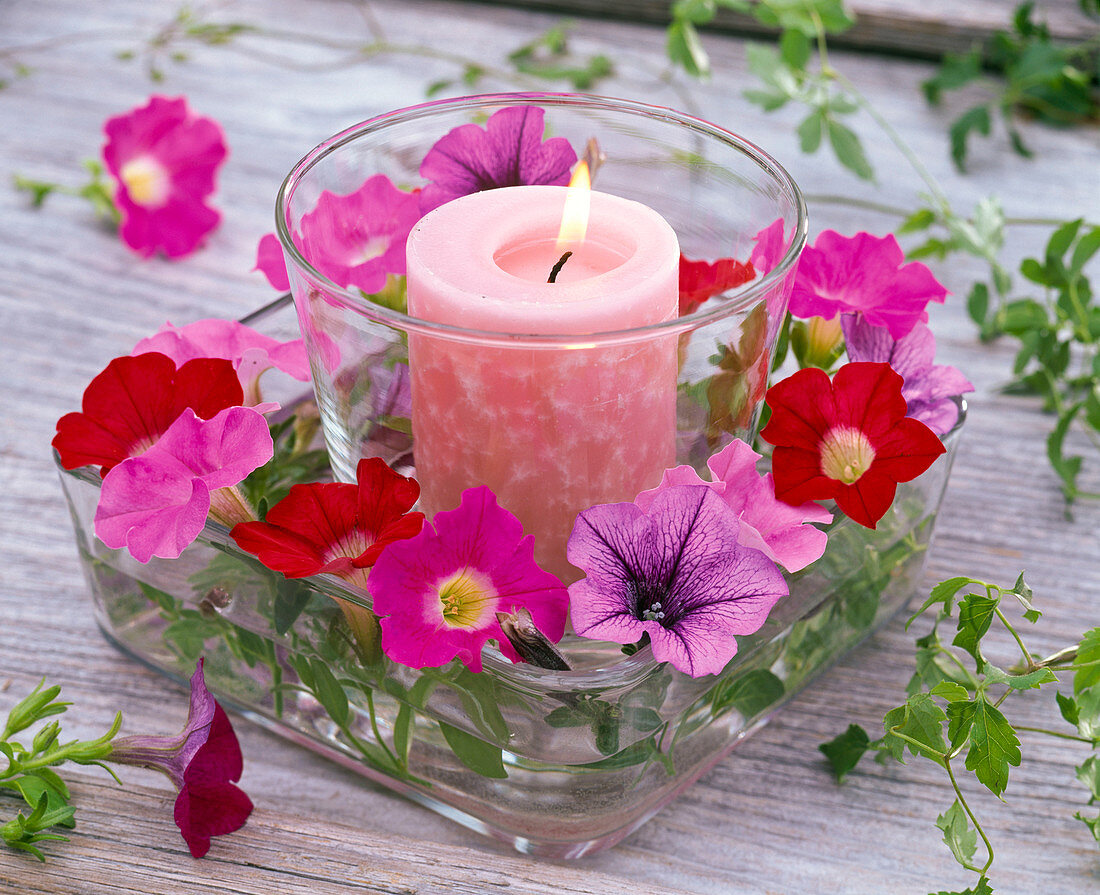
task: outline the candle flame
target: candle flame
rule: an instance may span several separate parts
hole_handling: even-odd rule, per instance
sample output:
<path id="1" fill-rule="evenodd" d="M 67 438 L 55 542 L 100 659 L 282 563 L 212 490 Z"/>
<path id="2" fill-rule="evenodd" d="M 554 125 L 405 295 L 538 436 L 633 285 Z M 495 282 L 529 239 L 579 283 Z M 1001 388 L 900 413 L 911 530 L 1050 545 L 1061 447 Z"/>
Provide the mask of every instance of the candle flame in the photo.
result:
<path id="1" fill-rule="evenodd" d="M 561 251 L 584 240 L 587 231 L 590 203 L 591 182 L 588 163 L 582 159 L 577 165 L 568 186 L 556 248 Z"/>

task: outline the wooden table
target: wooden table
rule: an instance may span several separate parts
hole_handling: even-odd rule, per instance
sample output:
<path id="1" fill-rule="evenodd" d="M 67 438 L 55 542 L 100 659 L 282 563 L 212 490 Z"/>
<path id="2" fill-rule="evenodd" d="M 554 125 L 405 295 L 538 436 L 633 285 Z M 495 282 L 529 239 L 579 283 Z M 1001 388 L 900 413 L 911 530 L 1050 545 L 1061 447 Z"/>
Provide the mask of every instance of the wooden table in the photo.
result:
<path id="1" fill-rule="evenodd" d="M 96 630 L 49 451 L 55 420 L 78 405 L 84 385 L 104 364 L 165 322 L 244 314 L 272 296 L 252 267 L 257 238 L 272 229 L 273 198 L 282 177 L 300 155 L 329 134 L 377 113 L 422 100 L 426 84 L 459 71 L 446 59 L 387 52 L 363 63 L 334 47 L 246 35 L 224 47 L 186 46 L 187 62 L 161 61 L 164 82 L 153 85 L 142 72 L 141 42 L 173 19 L 177 3 L 134 0 L 7 0 L 0 8 L 4 46 L 34 46 L 13 57 L 30 68 L 0 92 L 2 254 L 0 272 L 0 369 L 8 384 L 0 409 L 0 710 L 47 675 L 75 705 L 64 718 L 68 735 L 95 737 L 121 708 L 127 732 L 172 731 L 186 714 L 179 689 L 115 651 Z M 837 787 L 815 748 L 854 720 L 873 730 L 910 675 L 912 643 L 899 618 L 850 655 L 667 809 L 617 848 L 570 864 L 514 855 L 242 720 L 237 724 L 247 762 L 243 783 L 257 807 L 243 831 L 216 841 L 205 861 L 190 858 L 171 821 L 169 784 L 153 772 L 131 771 L 121 789 L 94 768 L 74 773 L 79 824 L 70 842 L 49 845 L 49 864 L 0 850 L 0 888 L 13 892 L 425 893 L 464 892 L 921 893 L 971 884 L 943 848 L 932 822 L 952 801 L 933 767 L 867 764 Z M 1100 621 L 1100 506 L 1082 503 L 1069 521 L 1043 449 L 1050 422 L 1032 401 L 999 395 L 1013 353 L 1010 344 L 979 345 L 961 304 L 978 266 L 956 260 L 937 269 L 955 295 L 932 315 L 943 361 L 963 367 L 978 386 L 925 583 L 960 573 L 1010 583 L 1025 568 L 1044 614 L 1034 646 L 1055 649 Z M 98 155 L 104 119 L 141 103 L 152 92 L 187 96 L 195 109 L 224 123 L 231 149 L 217 198 L 226 218 L 206 249 L 184 261 L 139 260 L 76 199 L 56 195 L 39 211 L 9 185 L 11 174 L 76 185 L 82 181 L 81 160 Z M 931 111 L 918 94 L 928 64 L 839 54 L 835 62 L 866 90 L 964 210 L 994 191 L 1013 217 L 1100 217 L 1097 130 L 1024 127 L 1038 160 L 1019 159 L 1000 138 L 975 143 L 969 176 L 954 174 L 947 156 L 946 125 L 959 107 Z M 857 119 L 881 179 L 876 187 L 855 182 L 825 154 L 807 157 L 798 152 L 795 111 L 764 115 L 739 96 L 748 82 L 741 39 L 708 37 L 716 74 L 709 83 L 672 87 L 662 80 L 664 36 L 659 28 L 585 19 L 572 36 L 577 51 L 612 55 L 618 74 L 599 91 L 696 110 L 771 150 L 811 195 L 840 193 L 912 207 L 920 185 L 867 119 Z M 997 850 L 997 893 L 1088 893 L 1100 890 L 1100 852 L 1072 813 L 1085 803 L 1072 769 L 1084 756 L 1074 743 L 1026 738 L 1026 766 L 1014 772 L 1003 807 L 988 795 L 975 797 Z M 368 38 L 371 18 L 393 42 L 475 57 L 492 66 L 556 21 L 552 15 L 462 3 L 379 0 L 368 7 L 332 0 L 223 3 L 217 17 L 337 41 Z M 812 228 L 887 232 L 896 219 L 812 199 Z M 1046 229 L 1013 229 L 1006 260 L 1039 253 Z M 1049 719 L 1048 706 L 1032 701 L 1023 708 L 1029 724 Z M 1083 484 L 1100 491 L 1095 464 Z M 122 50 L 139 50 L 134 62 L 116 58 Z"/>

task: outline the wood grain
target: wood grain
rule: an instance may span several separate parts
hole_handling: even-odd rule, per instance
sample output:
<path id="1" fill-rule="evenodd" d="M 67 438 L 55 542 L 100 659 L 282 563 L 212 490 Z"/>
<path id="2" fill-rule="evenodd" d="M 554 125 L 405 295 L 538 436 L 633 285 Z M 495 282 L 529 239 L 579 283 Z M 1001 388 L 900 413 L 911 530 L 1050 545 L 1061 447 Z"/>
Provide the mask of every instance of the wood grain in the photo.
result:
<path id="1" fill-rule="evenodd" d="M 176 15 L 176 1 L 9 0 L 0 5 L 2 48 L 49 41 L 47 48 L 15 54 L 32 70 L 0 92 L 0 233 L 0 374 L 8 385 L 0 399 L 0 687 L 0 712 L 47 674 L 75 704 L 66 717 L 67 736 L 96 737 L 121 708 L 126 733 L 178 730 L 186 712 L 181 690 L 108 646 L 96 629 L 48 450 L 55 420 L 76 407 L 85 384 L 104 364 L 165 322 L 244 314 L 273 295 L 252 268 L 257 239 L 271 228 L 274 191 L 296 159 L 325 137 L 371 115 L 422 100 L 426 83 L 461 72 L 452 61 L 396 53 L 339 66 L 333 49 L 251 36 L 227 47 L 187 47 L 188 62 L 164 64 L 164 82 L 147 81 L 140 64 L 116 58 Z M 934 768 L 867 765 L 836 787 L 815 748 L 854 720 L 871 728 L 900 697 L 911 670 L 912 639 L 898 619 L 856 650 L 649 824 L 611 851 L 568 865 L 514 855 L 242 720 L 238 724 L 246 759 L 244 785 L 258 807 L 244 831 L 218 840 L 201 863 L 187 857 L 170 821 L 171 792 L 159 777 L 128 776 L 123 791 L 80 772 L 78 834 L 44 868 L 26 857 L 0 852 L 0 877 L 12 892 L 343 892 L 355 884 L 392 887 L 374 891 L 662 891 L 694 893 L 921 893 L 973 884 L 954 864 L 932 824 L 952 800 Z M 935 267 L 954 295 L 931 313 L 941 361 L 962 367 L 978 386 L 925 582 L 961 573 L 1010 583 L 1025 568 L 1044 614 L 1033 648 L 1053 650 L 1097 622 L 1100 606 L 1100 506 L 1082 503 L 1069 521 L 1043 450 L 1051 422 L 1034 402 L 997 393 L 1011 366 L 1010 344 L 980 345 L 962 305 L 978 265 L 956 261 Z M 217 192 L 226 219 L 204 250 L 181 262 L 137 259 L 77 199 L 55 195 L 38 211 L 10 186 L 10 174 L 78 185 L 81 160 L 98 154 L 103 120 L 142 102 L 152 92 L 187 96 L 194 109 L 222 121 L 232 150 Z M 995 192 L 1012 218 L 1100 217 L 1097 132 L 1022 125 L 1037 160 L 1019 159 L 999 137 L 975 143 L 968 177 L 952 171 L 944 132 L 957 107 L 928 110 L 917 89 L 930 65 L 838 54 L 833 62 L 866 90 L 963 211 Z M 665 83 L 662 29 L 593 20 L 573 39 L 579 52 L 606 52 L 616 60 L 616 77 L 599 91 L 691 110 L 745 135 L 777 157 L 811 196 L 837 195 L 912 208 L 923 188 L 867 118 L 854 119 L 880 179 L 858 184 L 826 154 L 800 155 L 793 108 L 766 116 L 740 96 L 748 77 L 741 39 L 707 37 L 716 72 L 707 84 Z M 1084 754 L 1072 744 L 1028 737 L 1025 766 L 1013 773 L 1005 804 L 975 796 L 998 853 L 997 893 L 1083 895 L 1100 890 L 1100 859 L 1086 828 L 1071 816 L 1086 800 L 1072 773 Z M 368 7 L 390 41 L 472 56 L 491 66 L 557 21 L 557 16 L 463 3 L 380 0 Z M 217 7 L 220 17 L 339 41 L 369 40 L 361 5 L 333 0 L 250 0 Z M 898 220 L 819 198 L 811 200 L 812 229 L 888 231 Z M 1048 230 L 1020 226 L 1011 230 L 1005 263 L 1040 252 Z M 1023 698 L 1019 723 L 1055 724 L 1053 707 Z M 1094 465 L 1083 485 L 1100 491 Z"/>

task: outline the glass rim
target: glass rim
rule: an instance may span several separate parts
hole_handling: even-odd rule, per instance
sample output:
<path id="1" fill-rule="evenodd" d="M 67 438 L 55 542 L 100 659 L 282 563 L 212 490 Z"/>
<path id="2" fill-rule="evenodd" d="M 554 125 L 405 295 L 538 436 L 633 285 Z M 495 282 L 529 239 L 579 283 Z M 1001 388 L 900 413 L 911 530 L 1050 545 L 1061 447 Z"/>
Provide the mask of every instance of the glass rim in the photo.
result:
<path id="1" fill-rule="evenodd" d="M 666 107 L 592 94 L 541 92 L 505 92 L 440 99 L 384 113 L 351 126 L 321 142 L 300 159 L 283 180 L 275 200 L 275 234 L 289 259 L 324 291 L 324 299 L 355 311 L 373 322 L 410 332 L 469 342 L 526 347 L 575 348 L 619 344 L 684 333 L 740 313 L 778 286 L 797 260 L 808 239 L 808 212 L 802 192 L 785 168 L 769 154 L 746 139 L 704 119 Z M 780 188 L 796 210 L 792 242 L 774 268 L 723 303 L 702 306 L 690 314 L 657 323 L 625 329 L 572 333 L 531 334 L 469 328 L 429 321 L 372 302 L 361 293 L 340 286 L 313 267 L 293 242 L 288 224 L 289 207 L 298 186 L 312 168 L 344 146 L 375 132 L 442 112 L 467 108 L 502 107 L 525 101 L 540 105 L 602 110 L 672 123 L 725 144 L 750 160 Z"/>

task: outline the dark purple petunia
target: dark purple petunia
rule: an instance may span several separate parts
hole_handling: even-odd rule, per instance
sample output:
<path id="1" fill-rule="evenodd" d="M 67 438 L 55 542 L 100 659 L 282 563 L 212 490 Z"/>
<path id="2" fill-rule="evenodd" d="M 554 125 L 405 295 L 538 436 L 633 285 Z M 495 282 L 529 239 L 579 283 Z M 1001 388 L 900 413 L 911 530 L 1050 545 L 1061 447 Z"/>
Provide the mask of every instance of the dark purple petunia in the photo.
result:
<path id="1" fill-rule="evenodd" d="M 107 761 L 148 768 L 166 773 L 178 790 L 174 811 L 174 818 L 193 856 L 202 857 L 209 851 L 211 837 L 230 833 L 242 827 L 253 809 L 252 801 L 235 784 L 243 772 L 243 760 L 238 741 L 227 715 L 206 688 L 201 658 L 192 677 L 189 715 L 183 730 L 176 736 L 129 736 L 115 740 Z"/>
<path id="2" fill-rule="evenodd" d="M 678 485 L 657 493 L 644 513 L 635 503 L 598 505 L 580 513 L 567 547 L 568 559 L 588 576 L 569 587 L 572 625 L 579 636 L 632 644 L 648 633 L 656 661 L 670 661 L 674 667 L 694 677 L 719 673 L 737 652 L 736 636 L 755 633 L 764 623 L 773 605 L 789 590 L 775 563 L 760 551 L 740 545 L 738 516 L 715 491 L 704 485 Z"/>
<path id="3" fill-rule="evenodd" d="M 936 340 L 926 324 L 918 322 L 908 334 L 896 341 L 886 327 L 872 325 L 862 314 L 844 313 L 841 322 L 849 360 L 887 363 L 903 378 L 902 395 L 907 403 L 907 416 L 919 420 L 939 435 L 944 435 L 954 426 L 958 418 L 958 407 L 953 398 L 972 391 L 974 387 L 959 370 L 950 366 L 933 364 Z"/>
<path id="4" fill-rule="evenodd" d="M 557 137 L 543 141 L 544 110 L 535 106 L 515 106 L 499 110 L 490 117 L 483 128 L 475 124 L 462 125 L 453 129 L 437 141 L 422 161 L 419 174 L 429 181 L 420 194 L 420 211 L 425 213 L 455 198 L 494 188 L 525 185 L 566 185 L 578 156 L 565 138 Z"/>

